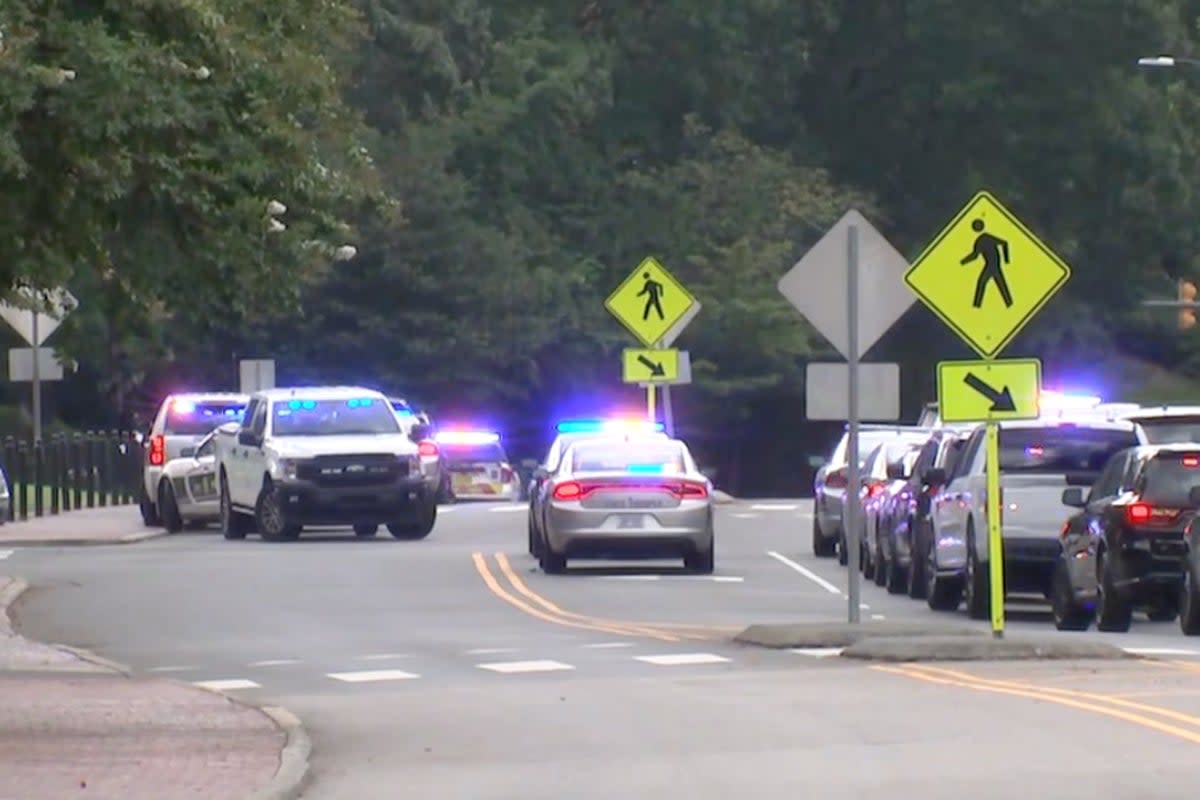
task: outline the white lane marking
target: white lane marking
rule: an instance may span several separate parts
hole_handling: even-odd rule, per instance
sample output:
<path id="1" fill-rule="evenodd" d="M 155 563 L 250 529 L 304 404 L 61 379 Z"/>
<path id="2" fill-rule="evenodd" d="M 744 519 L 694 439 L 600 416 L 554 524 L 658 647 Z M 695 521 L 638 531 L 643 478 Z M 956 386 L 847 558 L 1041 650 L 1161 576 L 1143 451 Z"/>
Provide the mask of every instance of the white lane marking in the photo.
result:
<path id="1" fill-rule="evenodd" d="M 518 648 L 479 648 L 465 651 L 465 655 L 478 655 L 497 654 L 518 652 Z"/>
<path id="2" fill-rule="evenodd" d="M 751 510 L 768 511 L 796 511 L 800 506 L 793 504 L 754 504 L 750 506 Z"/>
<path id="3" fill-rule="evenodd" d="M 1200 656 L 1200 651 L 1185 649 L 1147 647 L 1143 648 L 1133 647 L 1124 647 L 1123 650 L 1128 653 L 1138 655 L 1179 655 Z"/>
<path id="4" fill-rule="evenodd" d="M 6 549 L 4 550 L 0 550 L 0 560 L 6 559 L 14 554 L 16 551 L 12 549 Z"/>
<path id="5" fill-rule="evenodd" d="M 744 582 L 744 578 L 739 576 L 695 575 L 681 574 L 677 575 L 645 574 L 636 574 L 632 575 L 608 575 L 588 576 L 603 580 L 628 581 L 657 581 L 665 579 L 671 581 L 702 581 L 722 583 L 739 583 Z"/>
<path id="6" fill-rule="evenodd" d="M 515 505 L 498 506 L 490 507 L 488 512 L 499 513 L 508 513 L 526 511 L 528 510 L 526 506 L 513 504 Z"/>
<path id="7" fill-rule="evenodd" d="M 482 664 L 476 664 L 478 668 L 505 674 L 573 670 L 574 666 L 551 660 L 533 660 L 531 661 L 501 662 Z"/>
<path id="8" fill-rule="evenodd" d="M 872 620 L 884 620 L 886 619 L 885 615 L 881 614 L 872 614 L 871 617 Z"/>
<path id="9" fill-rule="evenodd" d="M 840 655 L 844 648 L 790 648 L 789 652 L 812 657 L 823 658 Z"/>
<path id="10" fill-rule="evenodd" d="M 439 505 L 438 508 L 438 513 L 441 514 L 449 513 L 458 510 L 459 506 Z"/>
<path id="11" fill-rule="evenodd" d="M 370 654 L 359 656 L 357 660 L 370 661 L 377 661 L 401 659 L 410 657 L 409 654 L 399 653 L 381 653 L 377 654 Z"/>
<path id="12" fill-rule="evenodd" d="M 222 679 L 224 680 L 195 681 L 192 685 L 202 688 L 218 691 L 223 691 L 243 689 L 260 688 L 259 684 L 253 681 L 242 679 Z"/>
<path id="13" fill-rule="evenodd" d="M 731 516 L 738 518 L 746 519 L 755 518 L 759 517 L 760 515 L 756 513 L 735 513 Z"/>
<path id="14" fill-rule="evenodd" d="M 744 578 L 739 576 L 688 576 L 697 579 L 704 579 L 720 583 L 739 583 L 744 582 Z"/>
<path id="15" fill-rule="evenodd" d="M 299 664 L 302 663 L 300 659 L 274 659 L 270 660 L 262 660 L 249 663 L 247 666 L 252 667 L 263 667 L 289 665 Z"/>
<path id="16" fill-rule="evenodd" d="M 634 574 L 632 575 L 610 575 L 592 576 L 605 580 L 632 581 L 657 581 L 661 579 L 662 575 L 652 574 Z"/>
<path id="17" fill-rule="evenodd" d="M 403 680 L 419 678 L 417 674 L 396 670 L 378 670 L 376 671 L 365 671 L 334 673 L 327 673 L 326 676 L 335 680 L 350 683 Z"/>
<path id="18" fill-rule="evenodd" d="M 674 654 L 650 656 L 638 656 L 634 659 L 647 663 L 666 666 L 723 663 L 731 661 L 729 659 L 712 653 L 686 653 L 684 654 Z"/>
<path id="19" fill-rule="evenodd" d="M 181 665 L 173 665 L 171 666 L 164 666 L 148 669 L 147 672 L 154 673 L 167 673 L 191 671 L 198 669 L 200 667 Z"/>
<path id="20" fill-rule="evenodd" d="M 581 647 L 585 649 L 612 649 L 633 647 L 635 645 L 630 642 L 609 642 L 607 643 L 599 643 L 582 645 Z"/>
<path id="21" fill-rule="evenodd" d="M 768 551 L 767 555 L 799 573 L 812 581 L 831 593 L 841 595 L 842 591 L 839 588 L 802 565 L 775 551 Z"/>

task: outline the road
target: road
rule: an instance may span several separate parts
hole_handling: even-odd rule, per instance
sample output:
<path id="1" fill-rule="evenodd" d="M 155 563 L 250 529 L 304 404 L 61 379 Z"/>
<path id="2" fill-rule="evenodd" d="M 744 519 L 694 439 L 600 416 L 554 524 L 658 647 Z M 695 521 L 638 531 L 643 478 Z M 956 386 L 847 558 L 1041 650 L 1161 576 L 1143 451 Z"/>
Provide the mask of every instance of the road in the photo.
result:
<path id="1" fill-rule="evenodd" d="M 1056 634 L 1044 606 L 1014 613 L 1009 630 L 1095 638 L 1158 653 L 1157 661 L 880 666 L 840 659 L 825 651 L 770 651 L 733 645 L 728 636 L 750 623 L 845 620 L 845 570 L 808 552 L 808 501 L 744 501 L 719 509 L 717 575 L 691 576 L 674 567 L 573 568 L 566 576 L 541 575 L 526 552 L 524 506 L 463 504 L 444 508 L 436 532 L 425 542 L 357 541 L 342 531 L 308 536 L 295 543 L 225 542 L 214 531 L 187 533 L 136 545 L 101 548 L 16 548 L 0 555 L 0 573 L 25 576 L 36 587 L 18 607 L 17 624 L 30 637 L 84 647 L 145 673 L 214 686 L 251 701 L 284 705 L 305 720 L 314 740 L 313 779 L 305 799 L 418 797 L 471 798 L 731 797 L 859 797 L 885 790 L 894 796 L 1001 798 L 1026 793 L 1032 784 L 1048 797 L 1178 797 L 1192 790 L 1192 760 L 1200 743 L 1200 642 L 1182 637 L 1177 625 L 1137 620 L 1130 634 Z M 966 621 L 965 615 L 935 615 L 922 604 L 864 585 L 864 619 Z"/>

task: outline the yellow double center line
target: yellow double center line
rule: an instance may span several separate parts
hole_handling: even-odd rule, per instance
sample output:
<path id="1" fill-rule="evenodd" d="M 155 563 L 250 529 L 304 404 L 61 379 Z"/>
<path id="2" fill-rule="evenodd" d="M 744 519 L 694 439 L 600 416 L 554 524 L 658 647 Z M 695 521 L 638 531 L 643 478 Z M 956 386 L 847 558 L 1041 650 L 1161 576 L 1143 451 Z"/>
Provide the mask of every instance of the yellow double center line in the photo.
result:
<path id="1" fill-rule="evenodd" d="M 1022 697 L 1065 706 L 1117 719 L 1179 738 L 1200 745 L 1200 717 L 1149 704 L 1141 703 L 1112 695 L 1050 687 L 1019 681 L 988 679 L 960 671 L 923 665 L 906 665 L 902 666 L 874 666 L 872 669 L 926 682 L 991 693 Z"/>
<path id="2" fill-rule="evenodd" d="M 534 591 L 519 577 L 504 553 L 495 553 L 492 557 L 497 568 L 494 572 L 483 552 L 472 553 L 474 566 L 489 591 L 507 604 L 538 620 L 562 626 L 628 637 L 649 638 L 661 641 L 676 642 L 687 640 L 711 640 L 721 638 L 738 629 L 706 625 L 645 622 L 600 617 L 566 610 Z"/>

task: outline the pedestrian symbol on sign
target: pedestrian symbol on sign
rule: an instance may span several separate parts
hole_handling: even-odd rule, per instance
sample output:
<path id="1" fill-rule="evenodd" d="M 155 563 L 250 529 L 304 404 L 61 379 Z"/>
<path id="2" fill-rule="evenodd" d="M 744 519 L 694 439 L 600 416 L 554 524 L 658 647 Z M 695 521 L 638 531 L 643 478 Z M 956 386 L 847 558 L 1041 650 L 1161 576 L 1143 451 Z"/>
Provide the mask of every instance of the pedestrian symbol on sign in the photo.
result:
<path id="1" fill-rule="evenodd" d="M 1007 241 L 985 232 L 985 224 L 982 219 L 975 219 L 970 226 L 977 234 L 972 251 L 959 262 L 965 266 L 980 258 L 985 262 L 976 284 L 973 302 L 975 308 L 981 309 L 988 282 L 993 280 L 1006 307 L 1012 308 L 1013 300 L 1002 269 L 1010 262 L 1009 245 Z"/>
<path id="2" fill-rule="evenodd" d="M 660 299 L 664 289 L 663 284 L 653 279 L 649 271 L 645 271 L 642 275 L 645 282 L 642 289 L 637 295 L 639 297 L 647 295 L 642 315 L 642 320 L 648 320 L 652 308 L 656 311 L 660 321 L 665 319 Z"/>

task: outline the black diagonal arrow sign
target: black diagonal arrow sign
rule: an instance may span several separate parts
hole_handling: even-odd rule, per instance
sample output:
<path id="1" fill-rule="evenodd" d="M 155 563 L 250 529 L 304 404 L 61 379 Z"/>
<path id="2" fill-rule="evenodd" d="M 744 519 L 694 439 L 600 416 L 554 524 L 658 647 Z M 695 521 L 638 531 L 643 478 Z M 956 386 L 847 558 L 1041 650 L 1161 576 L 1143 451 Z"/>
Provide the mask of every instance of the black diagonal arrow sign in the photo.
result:
<path id="1" fill-rule="evenodd" d="M 652 360 L 644 355 L 638 355 L 637 360 L 649 370 L 652 377 L 661 377 L 665 375 L 665 370 L 662 362 L 656 362 Z"/>
<path id="2" fill-rule="evenodd" d="M 985 397 L 993 403 L 989 411 L 996 412 L 1006 411 L 1011 412 L 1016 411 L 1016 407 L 1008 385 L 999 391 L 974 374 L 969 372 L 964 378 L 964 383 Z"/>

